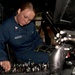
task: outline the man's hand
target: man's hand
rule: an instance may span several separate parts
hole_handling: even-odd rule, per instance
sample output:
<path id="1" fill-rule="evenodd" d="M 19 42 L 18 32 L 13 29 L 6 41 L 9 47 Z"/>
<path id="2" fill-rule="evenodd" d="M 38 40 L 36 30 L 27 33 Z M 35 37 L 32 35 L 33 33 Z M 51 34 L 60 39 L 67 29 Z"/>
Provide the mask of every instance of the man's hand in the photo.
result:
<path id="1" fill-rule="evenodd" d="M 5 69 L 5 72 L 8 72 L 11 68 L 11 63 L 8 61 L 0 61 L 0 66 L 4 68 L 2 69 Z"/>

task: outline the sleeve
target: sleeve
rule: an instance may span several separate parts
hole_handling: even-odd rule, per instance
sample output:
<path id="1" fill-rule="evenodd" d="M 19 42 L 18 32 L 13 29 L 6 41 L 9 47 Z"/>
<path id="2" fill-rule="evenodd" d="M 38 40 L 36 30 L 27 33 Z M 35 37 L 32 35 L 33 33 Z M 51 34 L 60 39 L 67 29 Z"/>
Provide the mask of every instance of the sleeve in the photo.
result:
<path id="1" fill-rule="evenodd" d="M 0 61 L 7 60 L 8 60 L 6 51 L 4 50 L 5 48 L 5 43 L 7 40 L 8 33 L 1 25 L 0 28 Z"/>
<path id="2" fill-rule="evenodd" d="M 45 44 L 39 34 L 36 30 L 35 25 L 34 26 L 34 42 L 36 46 L 37 48 L 37 46 Z"/>

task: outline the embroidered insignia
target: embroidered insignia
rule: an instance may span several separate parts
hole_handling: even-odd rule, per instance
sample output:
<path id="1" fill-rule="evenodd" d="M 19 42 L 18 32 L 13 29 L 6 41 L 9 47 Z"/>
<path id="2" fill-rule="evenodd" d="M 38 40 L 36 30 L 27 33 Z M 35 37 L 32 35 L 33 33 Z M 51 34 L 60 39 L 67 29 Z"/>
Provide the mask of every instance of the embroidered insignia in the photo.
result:
<path id="1" fill-rule="evenodd" d="M 21 35 L 19 36 L 14 37 L 14 39 L 18 39 L 23 37 Z"/>
<path id="2" fill-rule="evenodd" d="M 17 29 L 19 28 L 15 26 L 15 29 Z"/>

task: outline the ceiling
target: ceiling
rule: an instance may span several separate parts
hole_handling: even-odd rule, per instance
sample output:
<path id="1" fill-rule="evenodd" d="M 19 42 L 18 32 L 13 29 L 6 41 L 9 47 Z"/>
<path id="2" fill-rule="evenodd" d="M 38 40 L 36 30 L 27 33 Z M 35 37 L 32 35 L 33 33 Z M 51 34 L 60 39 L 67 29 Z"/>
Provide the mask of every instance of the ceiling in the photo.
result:
<path id="1" fill-rule="evenodd" d="M 41 6 L 43 8 L 41 9 L 51 10 L 53 12 L 54 11 L 55 3 L 56 0 L 0 0 L 0 2 L 6 9 L 6 7 L 10 8 L 14 8 L 14 9 L 18 7 L 21 3 L 29 1 L 33 3 L 35 7 L 39 9 L 39 11 Z"/>

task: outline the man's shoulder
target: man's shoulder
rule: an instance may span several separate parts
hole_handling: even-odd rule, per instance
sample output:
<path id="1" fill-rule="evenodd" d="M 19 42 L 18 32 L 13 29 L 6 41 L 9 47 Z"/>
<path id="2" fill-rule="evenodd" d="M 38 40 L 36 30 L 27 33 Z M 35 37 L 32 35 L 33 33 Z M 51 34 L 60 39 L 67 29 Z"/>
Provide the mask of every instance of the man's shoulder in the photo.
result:
<path id="1" fill-rule="evenodd" d="M 2 25 L 9 25 L 11 23 L 12 19 L 12 17 L 11 17 L 7 19 L 2 22 Z"/>
<path id="2" fill-rule="evenodd" d="M 31 22 L 27 25 L 30 27 L 34 27 L 35 26 L 34 22 Z"/>

